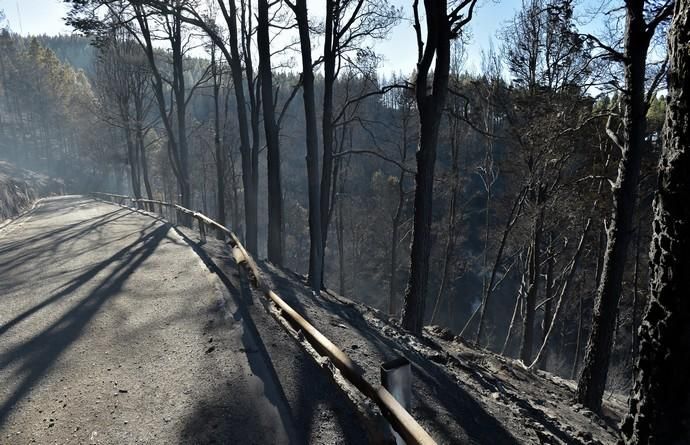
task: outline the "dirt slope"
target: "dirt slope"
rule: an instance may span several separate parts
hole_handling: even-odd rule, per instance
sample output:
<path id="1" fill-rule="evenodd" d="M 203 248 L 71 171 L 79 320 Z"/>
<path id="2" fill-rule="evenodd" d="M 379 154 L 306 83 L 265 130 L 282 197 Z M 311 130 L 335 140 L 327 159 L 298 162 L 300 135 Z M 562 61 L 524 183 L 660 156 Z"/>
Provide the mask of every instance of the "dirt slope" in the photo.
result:
<path id="1" fill-rule="evenodd" d="M 412 414 L 439 443 L 458 444 L 574 444 L 579 445 L 616 444 L 620 413 L 624 411 L 624 400 L 613 397 L 604 402 L 605 417 L 601 418 L 574 402 L 575 383 L 541 371 L 529 372 L 518 362 L 472 347 L 442 328 L 427 329 L 422 340 L 406 334 L 396 323 L 376 310 L 337 295 L 329 291 L 316 295 L 309 290 L 302 276 L 277 269 L 266 263 L 260 263 L 262 273 L 282 297 L 361 366 L 369 382 L 378 383 L 381 363 L 400 356 L 406 357 L 413 365 L 413 401 Z M 226 248 L 220 242 L 210 239 L 201 248 L 228 270 L 234 270 Z M 372 409 L 364 400 L 354 400 L 368 409 Z M 194 231 L 185 229 L 191 238 L 198 239 Z M 358 397 L 355 390 L 345 387 L 352 397 Z"/>
<path id="2" fill-rule="evenodd" d="M 49 194 L 61 192 L 62 184 L 43 175 L 27 170 L 22 169 L 4 161 L 0 161 L 0 222 L 16 216 L 31 207 L 35 200 L 43 196 L 48 196 Z"/>

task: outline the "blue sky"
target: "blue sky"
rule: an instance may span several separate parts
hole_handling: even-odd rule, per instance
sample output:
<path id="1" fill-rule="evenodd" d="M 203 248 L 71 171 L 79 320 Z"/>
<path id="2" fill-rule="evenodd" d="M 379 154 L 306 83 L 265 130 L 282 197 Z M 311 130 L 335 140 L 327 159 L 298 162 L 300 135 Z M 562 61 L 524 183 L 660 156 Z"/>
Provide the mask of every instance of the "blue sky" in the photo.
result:
<path id="1" fill-rule="evenodd" d="M 24 34 L 48 34 L 71 33 L 71 29 L 64 24 L 63 19 L 67 8 L 61 0 L 0 0 L 0 9 L 4 10 L 12 30 Z M 472 39 L 467 51 L 466 70 L 477 72 L 481 64 L 481 51 L 488 49 L 490 40 L 496 40 L 495 35 L 514 15 L 521 5 L 521 0 L 479 0 L 478 7 L 470 27 Z M 414 32 L 409 21 L 404 21 L 392 31 L 389 39 L 376 45 L 376 50 L 384 56 L 382 70 L 387 73 L 410 73 L 415 66 L 416 52 Z M 310 11 L 316 16 L 323 15 L 323 0 L 309 0 Z M 391 0 L 396 4 L 403 7 L 406 15 L 411 16 L 411 1 Z M 584 5 L 594 3 L 594 0 L 582 0 Z"/>

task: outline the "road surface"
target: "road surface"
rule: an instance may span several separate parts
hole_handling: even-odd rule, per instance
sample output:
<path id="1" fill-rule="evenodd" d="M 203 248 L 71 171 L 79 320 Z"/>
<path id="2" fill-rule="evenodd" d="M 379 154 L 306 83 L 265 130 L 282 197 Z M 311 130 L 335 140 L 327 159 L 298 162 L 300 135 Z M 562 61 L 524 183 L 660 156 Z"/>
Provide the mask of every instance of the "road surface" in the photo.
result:
<path id="1" fill-rule="evenodd" d="M 299 443 L 282 390 L 257 347 L 257 339 L 242 321 L 231 290 L 217 279 L 175 230 L 164 223 L 131 210 L 77 196 L 42 200 L 32 212 L 0 230 L 0 443 L 92 443 L 115 444 L 148 443 L 225 443 L 264 444 Z"/>

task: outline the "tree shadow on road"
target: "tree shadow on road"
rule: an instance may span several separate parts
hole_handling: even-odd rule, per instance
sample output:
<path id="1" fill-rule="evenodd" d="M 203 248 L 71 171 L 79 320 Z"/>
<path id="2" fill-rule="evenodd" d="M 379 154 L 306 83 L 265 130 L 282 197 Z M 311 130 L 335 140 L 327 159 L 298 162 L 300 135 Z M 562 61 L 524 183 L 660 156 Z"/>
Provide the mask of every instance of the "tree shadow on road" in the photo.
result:
<path id="1" fill-rule="evenodd" d="M 31 264 L 33 269 L 39 268 L 49 262 L 53 265 L 56 260 L 55 253 L 66 244 L 79 239 L 88 234 L 100 233 L 104 226 L 129 215 L 133 212 L 120 209 L 92 218 L 85 219 L 75 223 L 65 225 L 52 230 L 43 231 L 38 235 L 26 237 L 16 241 L 4 242 L 0 239 L 0 257 L 5 257 L 9 259 L 0 262 L 0 274 L 11 270 L 21 264 Z M 70 257 L 75 256 L 76 252 L 71 252 Z"/>
<path id="2" fill-rule="evenodd" d="M 133 246 L 141 242 L 141 238 L 133 243 L 125 247 L 109 258 L 89 268 L 85 271 L 62 286 L 60 290 L 42 301 L 38 304 L 26 310 L 1 326 L 0 327 L 0 335 L 2 335 L 14 326 L 25 319 L 51 304 L 69 295 L 86 283 L 91 280 L 100 272 L 113 262 L 118 261 L 127 255 Z M 142 229 L 142 232 L 149 229 L 153 224 Z M 123 238 L 131 236 L 131 233 L 127 233 Z"/>
<path id="3" fill-rule="evenodd" d="M 130 275 L 135 270 L 152 254 L 168 232 L 170 226 L 161 226 L 147 233 L 145 228 L 138 239 L 107 260 L 96 265 L 83 274 L 66 289 L 45 301 L 53 301 L 87 283 L 108 266 L 114 265 L 112 271 L 98 283 L 90 293 L 60 318 L 34 337 L 0 354 L 0 368 L 6 368 L 11 365 L 16 368 L 13 372 L 13 380 L 19 382 L 0 406 L 0 428 L 3 426 L 15 405 L 25 397 L 51 369 L 64 351 L 81 336 L 82 332 L 106 301 L 116 296 Z M 25 318 L 31 314 L 25 312 L 21 317 Z"/>

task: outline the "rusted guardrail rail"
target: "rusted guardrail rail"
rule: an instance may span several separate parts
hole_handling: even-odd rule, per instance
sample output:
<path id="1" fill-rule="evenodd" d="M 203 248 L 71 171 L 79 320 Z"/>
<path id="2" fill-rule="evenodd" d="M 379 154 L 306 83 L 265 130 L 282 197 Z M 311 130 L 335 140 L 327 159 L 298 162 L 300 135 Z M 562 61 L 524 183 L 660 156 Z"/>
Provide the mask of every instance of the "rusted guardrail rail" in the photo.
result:
<path id="1" fill-rule="evenodd" d="M 183 214 L 197 220 L 202 241 L 206 236 L 206 226 L 214 229 L 227 236 L 235 260 L 246 268 L 252 282 L 264 295 L 281 309 L 281 315 L 302 332 L 305 337 L 320 354 L 326 355 L 345 378 L 366 396 L 375 402 L 395 431 L 409 444 L 431 445 L 436 443 L 433 439 L 384 386 L 375 386 L 368 382 L 346 353 L 341 350 L 280 297 L 276 292 L 269 288 L 262 278 L 256 263 L 233 231 L 202 214 L 171 203 L 166 202 L 105 193 L 91 193 L 97 197 L 104 197 L 110 200 L 117 200 L 119 204 L 129 201 L 138 208 L 142 208 L 143 204 L 158 205 L 162 217 L 164 207 L 176 210 L 177 221 L 180 221 L 179 215 Z"/>

